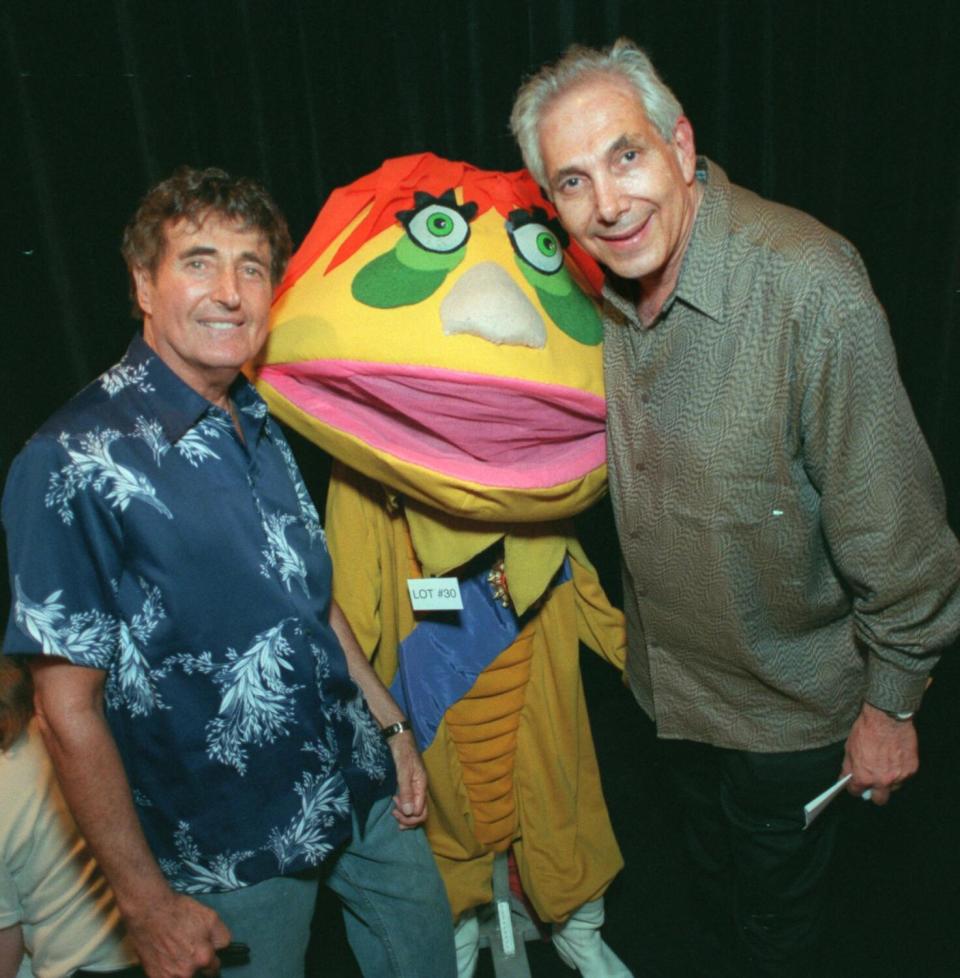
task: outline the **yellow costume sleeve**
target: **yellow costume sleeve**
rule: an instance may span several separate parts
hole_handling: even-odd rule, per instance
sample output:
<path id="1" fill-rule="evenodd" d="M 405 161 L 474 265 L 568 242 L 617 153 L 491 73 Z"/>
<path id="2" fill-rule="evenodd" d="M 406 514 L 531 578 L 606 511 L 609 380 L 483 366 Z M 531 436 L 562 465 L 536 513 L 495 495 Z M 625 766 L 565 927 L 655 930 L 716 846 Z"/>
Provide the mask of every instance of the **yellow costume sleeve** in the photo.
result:
<path id="1" fill-rule="evenodd" d="M 327 542 L 333 564 L 333 596 L 345 614 L 361 647 L 372 662 L 382 682 L 388 686 L 396 672 L 398 637 L 412 628 L 412 621 L 401 623 L 397 621 L 401 610 L 394 598 L 402 571 L 396 566 L 397 544 L 404 545 L 400 553 L 409 552 L 406 536 L 389 513 L 386 489 L 340 463 L 335 463 L 330 478 L 326 514 Z M 395 539 L 399 528 L 402 540 Z"/>
<path id="2" fill-rule="evenodd" d="M 625 665 L 626 644 L 625 625 L 623 613 L 611 605 L 599 581 L 596 571 L 577 540 L 571 537 L 568 543 L 573 583 L 576 593 L 577 619 L 577 630 L 580 641 L 622 672 Z"/>

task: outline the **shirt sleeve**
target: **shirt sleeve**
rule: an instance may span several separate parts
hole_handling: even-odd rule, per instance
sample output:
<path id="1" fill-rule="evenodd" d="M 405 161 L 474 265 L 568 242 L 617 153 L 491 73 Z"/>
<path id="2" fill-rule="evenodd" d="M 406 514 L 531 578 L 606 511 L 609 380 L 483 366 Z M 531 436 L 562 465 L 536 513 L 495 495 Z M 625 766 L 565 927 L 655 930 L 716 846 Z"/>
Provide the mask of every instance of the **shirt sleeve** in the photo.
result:
<path id="1" fill-rule="evenodd" d="M 804 463 L 809 478 L 820 493 L 822 527 L 831 558 L 852 596 L 856 635 L 868 657 L 864 700 L 884 710 L 903 711 L 916 709 L 938 654 L 960 631 L 960 548 L 946 521 L 944 490 L 936 466 L 915 418 L 897 369 L 896 356 L 884 312 L 872 292 L 860 259 L 854 252 L 841 272 L 840 284 L 827 282 L 819 311 L 822 345 L 811 362 L 804 389 L 801 417 Z"/>
<path id="2" fill-rule="evenodd" d="M 3 498 L 3 518 L 7 539 L 12 608 L 3 644 L 5 653 L 57 655 L 79 665 L 107 669 L 118 648 L 121 625 L 115 596 L 121 568 L 121 535 L 119 521 L 109 502 L 110 483 L 98 474 L 87 472 L 56 438 L 40 435 L 34 437 L 12 464 Z"/>

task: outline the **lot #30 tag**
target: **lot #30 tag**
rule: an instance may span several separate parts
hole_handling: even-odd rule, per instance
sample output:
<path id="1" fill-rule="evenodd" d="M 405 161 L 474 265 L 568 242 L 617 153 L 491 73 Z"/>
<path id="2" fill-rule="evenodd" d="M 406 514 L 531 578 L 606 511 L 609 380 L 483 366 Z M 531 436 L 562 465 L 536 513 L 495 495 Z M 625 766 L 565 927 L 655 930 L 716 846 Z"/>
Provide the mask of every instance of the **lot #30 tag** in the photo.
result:
<path id="1" fill-rule="evenodd" d="M 453 577 L 437 578 L 407 579 L 407 586 L 414 612 L 434 611 L 463 610 L 463 605 L 458 578 Z"/>

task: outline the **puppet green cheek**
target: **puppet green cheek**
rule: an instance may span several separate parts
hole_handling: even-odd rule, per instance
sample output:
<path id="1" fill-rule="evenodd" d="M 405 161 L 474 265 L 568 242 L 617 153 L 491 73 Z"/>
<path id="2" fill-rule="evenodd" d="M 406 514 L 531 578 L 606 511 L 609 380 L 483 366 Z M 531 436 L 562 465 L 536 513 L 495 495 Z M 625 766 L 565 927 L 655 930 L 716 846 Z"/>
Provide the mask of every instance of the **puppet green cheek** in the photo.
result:
<path id="1" fill-rule="evenodd" d="M 602 325 L 595 307 L 580 289 L 574 289 L 566 296 L 559 296 L 538 288 L 538 296 L 545 310 L 560 329 L 574 340 L 589 346 L 594 346 L 601 342 L 603 335 Z"/>
<path id="2" fill-rule="evenodd" d="M 452 253 L 433 253 L 418 247 L 404 237 L 388 252 L 372 260 L 359 271 L 352 282 L 351 291 L 355 300 L 369 306 L 384 309 L 416 304 L 428 298 L 441 286 L 449 271 L 463 260 L 464 248 Z"/>
<path id="3" fill-rule="evenodd" d="M 400 263 L 392 250 L 370 262 L 359 271 L 352 282 L 351 291 L 355 300 L 368 306 L 385 309 L 415 304 L 429 297 L 442 283 L 446 276 L 446 270 L 428 271 L 411 269 Z"/>
<path id="4" fill-rule="evenodd" d="M 603 334 L 602 325 L 595 306 L 582 291 L 574 286 L 565 267 L 555 274 L 545 274 L 533 268 L 517 256 L 515 262 L 526 279 L 535 289 L 544 309 L 556 325 L 575 341 L 591 346 L 600 344 Z"/>

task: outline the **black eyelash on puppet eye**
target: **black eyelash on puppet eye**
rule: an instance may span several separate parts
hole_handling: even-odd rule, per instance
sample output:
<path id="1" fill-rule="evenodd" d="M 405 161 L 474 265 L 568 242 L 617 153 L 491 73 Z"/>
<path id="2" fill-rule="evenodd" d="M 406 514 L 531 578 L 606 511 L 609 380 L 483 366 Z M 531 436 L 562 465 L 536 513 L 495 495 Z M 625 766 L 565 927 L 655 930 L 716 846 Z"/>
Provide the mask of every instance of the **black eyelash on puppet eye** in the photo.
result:
<path id="1" fill-rule="evenodd" d="M 430 206 L 437 205 L 445 207 L 455 211 L 469 223 L 476 217 L 478 205 L 474 202 L 457 203 L 455 196 L 454 189 L 450 187 L 439 196 L 435 196 L 426 192 L 420 191 L 414 191 L 414 208 L 395 212 L 395 216 L 406 228 L 418 212 Z"/>
<path id="2" fill-rule="evenodd" d="M 569 237 L 557 219 L 549 217 L 543 208 L 535 206 L 530 209 L 516 209 L 509 212 L 505 224 L 508 234 L 511 234 L 523 226 L 534 223 L 544 226 L 556 236 L 562 248 L 566 249 L 569 244 Z"/>

